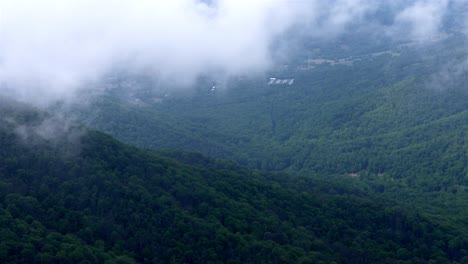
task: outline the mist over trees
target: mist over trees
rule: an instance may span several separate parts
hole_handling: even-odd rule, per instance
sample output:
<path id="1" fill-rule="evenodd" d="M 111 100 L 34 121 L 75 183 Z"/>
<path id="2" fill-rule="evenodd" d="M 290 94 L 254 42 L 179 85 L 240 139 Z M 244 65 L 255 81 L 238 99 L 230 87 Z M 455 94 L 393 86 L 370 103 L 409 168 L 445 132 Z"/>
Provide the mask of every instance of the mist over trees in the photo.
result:
<path id="1" fill-rule="evenodd" d="M 212 72 L 227 76 L 254 75 L 272 69 L 276 63 L 296 54 L 297 41 L 306 38 L 315 41 L 333 40 L 347 34 L 365 31 L 367 36 L 374 36 L 373 41 L 384 38 L 414 41 L 423 46 L 451 30 L 446 27 L 455 24 L 459 27 L 466 28 L 465 2 L 461 0 L 400 1 L 342 0 L 329 2 L 317 0 L 301 1 L 275 0 L 264 0 L 251 3 L 233 0 L 203 1 L 186 0 L 166 1 L 119 1 L 119 5 L 112 1 L 71 0 L 61 1 L 6 0 L 0 4 L 1 15 L 0 26 L 0 92 L 20 100 L 33 102 L 37 105 L 48 105 L 57 101 L 71 101 L 76 103 L 75 96 L 89 89 L 99 91 L 103 88 L 92 84 L 107 74 L 120 69 L 154 75 L 169 82 L 171 87 L 190 87 L 200 75 Z"/>
<path id="2" fill-rule="evenodd" d="M 468 42 L 468 4 L 463 0 L 406 0 L 388 1 L 356 0 L 263 0 L 246 2 L 231 0 L 117 1 L 66 0 L 62 1 L 5 0 L 0 3 L 0 263 L 468 263 L 468 103 Z"/>

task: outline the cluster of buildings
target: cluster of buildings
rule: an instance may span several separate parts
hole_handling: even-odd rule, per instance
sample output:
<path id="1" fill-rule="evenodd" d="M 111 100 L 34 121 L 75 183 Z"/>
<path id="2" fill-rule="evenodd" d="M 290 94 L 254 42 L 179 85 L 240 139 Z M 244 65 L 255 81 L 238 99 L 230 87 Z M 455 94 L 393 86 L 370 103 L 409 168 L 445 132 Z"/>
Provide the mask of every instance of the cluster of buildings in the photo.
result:
<path id="1" fill-rule="evenodd" d="M 293 84 L 295 79 L 281 79 L 273 78 L 274 77 L 270 78 L 270 80 L 267 85 L 291 85 Z"/>

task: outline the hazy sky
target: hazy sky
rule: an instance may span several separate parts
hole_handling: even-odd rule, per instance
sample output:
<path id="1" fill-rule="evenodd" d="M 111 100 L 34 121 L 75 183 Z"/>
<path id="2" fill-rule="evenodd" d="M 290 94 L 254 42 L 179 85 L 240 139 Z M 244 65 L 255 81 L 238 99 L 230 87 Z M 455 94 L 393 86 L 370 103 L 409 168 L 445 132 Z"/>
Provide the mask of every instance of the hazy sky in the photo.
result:
<path id="1" fill-rule="evenodd" d="M 383 5 L 394 9 L 394 24 L 382 28 L 387 35 L 404 33 L 407 38 L 424 40 L 438 33 L 448 5 L 452 3 L 464 4 L 466 0 L 381 0 L 169 0 L 1 0 L 0 5 L 0 88 L 2 92 L 9 91 L 26 100 L 60 99 L 71 96 L 86 81 L 97 79 L 104 73 L 116 67 L 130 67 L 135 70 L 143 70 L 156 73 L 165 78 L 188 82 L 204 71 L 218 71 L 228 74 L 242 74 L 265 71 L 271 64 L 270 47 L 275 38 L 294 26 L 307 29 L 306 33 L 316 38 L 336 36 L 348 29 L 347 25 L 361 21 Z"/>

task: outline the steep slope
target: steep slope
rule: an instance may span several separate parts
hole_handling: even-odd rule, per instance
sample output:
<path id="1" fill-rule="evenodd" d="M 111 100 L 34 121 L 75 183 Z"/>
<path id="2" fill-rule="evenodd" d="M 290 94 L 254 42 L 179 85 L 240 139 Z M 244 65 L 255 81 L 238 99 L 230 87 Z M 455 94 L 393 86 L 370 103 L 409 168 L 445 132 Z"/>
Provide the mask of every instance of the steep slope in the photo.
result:
<path id="1" fill-rule="evenodd" d="M 89 126 L 109 133 L 124 141 L 140 147 L 157 149 L 164 148 L 197 151 L 213 157 L 232 159 L 244 166 L 271 171 L 283 171 L 305 175 L 334 175 L 357 176 L 372 186 L 372 190 L 405 201 L 441 218 L 468 225 L 468 181 L 468 133 L 468 96 L 466 68 L 466 36 L 454 33 L 446 39 L 426 46 L 414 44 L 384 45 L 385 51 L 362 46 L 355 57 L 344 57 L 344 61 L 335 57 L 289 66 L 262 78 L 231 80 L 217 90 L 211 91 L 212 83 L 209 78 L 201 79 L 195 92 L 189 96 L 154 97 L 152 87 L 143 87 L 132 95 L 141 99 L 141 103 L 130 102 L 122 91 L 114 91 L 97 101 L 94 107 L 82 112 L 79 117 Z M 279 78 L 295 78 L 294 85 L 268 85 L 271 76 Z M 336 43 L 324 51 L 322 55 L 332 55 Z"/>
<path id="2" fill-rule="evenodd" d="M 420 170 L 418 162 L 412 162 L 423 158 L 424 163 L 434 162 L 434 157 L 426 157 L 407 151 L 413 146 L 423 146 L 422 152 L 427 153 L 436 150 L 452 149 L 462 144 L 466 137 L 468 91 L 466 85 L 467 78 L 463 71 L 466 58 L 465 37 L 457 36 L 437 45 L 417 49 L 405 46 L 346 59 L 351 65 L 334 60 L 334 66 L 321 62 L 306 69 L 298 69 L 290 65 L 290 69 L 272 73 L 272 76 L 296 79 L 293 85 L 268 85 L 267 77 L 248 80 L 235 80 L 228 82 L 226 91 L 210 91 L 211 83 L 206 80 L 201 80 L 194 95 L 185 97 L 151 98 L 151 87 L 143 87 L 138 104 L 121 99 L 119 92 L 114 92 L 99 100 L 94 107 L 84 112 L 80 118 L 92 127 L 109 133 L 126 142 L 145 148 L 174 148 L 199 151 L 207 155 L 233 159 L 242 164 L 255 168 L 278 171 L 334 173 L 385 173 L 398 178 L 409 177 Z M 398 169 L 401 159 L 408 160 L 412 163 Z M 445 162 L 436 167 L 453 167 Z M 434 173 L 445 173 L 444 169 L 438 168 Z M 449 133 L 453 142 L 447 141 Z M 462 156 L 454 163 L 463 161 Z M 440 156 L 451 156 L 449 152 Z"/>
<path id="3" fill-rule="evenodd" d="M 0 133 L 0 220 L 1 224 L 0 259 L 2 263 L 17 262 L 101 262 L 130 263 L 134 262 L 157 263 L 331 263 L 393 263 L 397 261 L 409 261 L 413 263 L 425 263 L 431 260 L 440 263 L 466 261 L 468 241 L 462 230 L 456 227 L 437 223 L 418 213 L 352 187 L 352 179 L 342 182 L 313 180 L 309 178 L 258 172 L 245 169 L 232 163 L 215 161 L 196 154 L 172 152 L 162 153 L 141 150 L 121 143 L 102 133 L 88 131 L 72 126 L 60 132 L 63 136 L 52 139 L 36 132 L 50 116 L 33 114 L 34 110 L 19 111 L 15 109 L 1 115 L 8 121 L 2 122 Z M 26 138 L 17 127 L 25 127 L 30 132 Z M 67 137 L 72 133 L 81 137 Z"/>

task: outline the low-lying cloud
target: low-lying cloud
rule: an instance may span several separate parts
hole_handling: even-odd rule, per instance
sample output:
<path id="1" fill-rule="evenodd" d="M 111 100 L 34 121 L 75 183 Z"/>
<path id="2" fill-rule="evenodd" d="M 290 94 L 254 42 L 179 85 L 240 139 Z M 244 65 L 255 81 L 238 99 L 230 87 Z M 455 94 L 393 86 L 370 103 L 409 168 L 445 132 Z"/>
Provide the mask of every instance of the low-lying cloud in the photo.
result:
<path id="1" fill-rule="evenodd" d="M 443 18 L 450 0 L 439 0 L 437 1 L 418 1 L 403 10 L 397 15 L 396 20 L 400 27 L 407 30 L 411 38 L 419 40 L 424 40 L 440 33 Z"/>
<path id="2" fill-rule="evenodd" d="M 349 30 L 349 25 L 363 21 L 383 4 L 393 8 L 394 24 L 389 26 L 391 32 L 404 28 L 409 38 L 424 39 L 438 33 L 448 5 L 453 2 L 463 3 L 463 0 L 429 0 L 378 2 L 371 0 L 257 0 L 253 1 L 233 0 L 66 0 L 3 0 L 0 4 L 0 92 L 11 94 L 22 100 L 40 102 L 70 98 L 88 81 L 98 80 L 102 75 L 116 68 L 148 72 L 167 79 L 176 80 L 182 84 L 188 84 L 203 72 L 214 71 L 229 75 L 247 74 L 265 71 L 272 63 L 271 46 L 277 37 L 292 28 L 305 28 L 302 32 L 317 38 L 328 38 Z"/>

